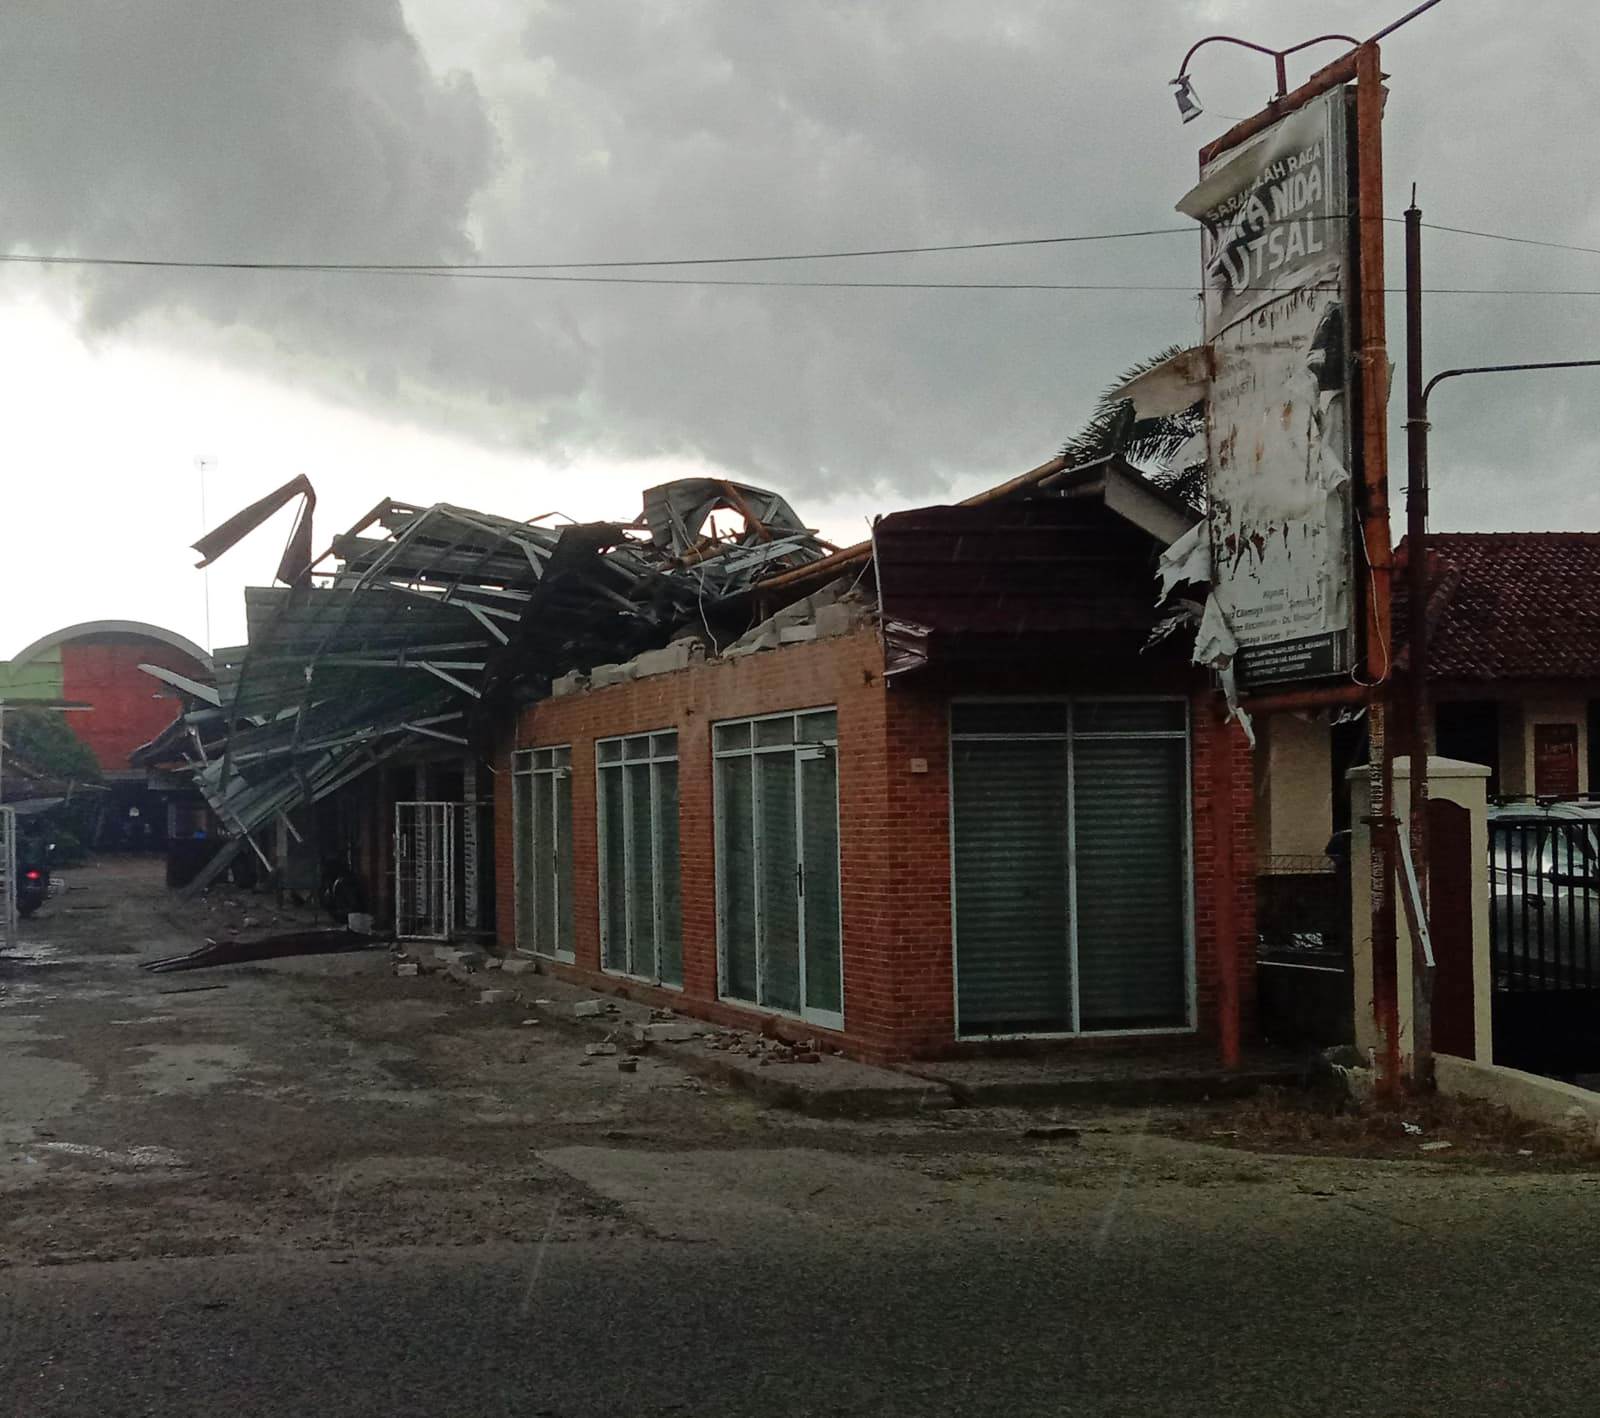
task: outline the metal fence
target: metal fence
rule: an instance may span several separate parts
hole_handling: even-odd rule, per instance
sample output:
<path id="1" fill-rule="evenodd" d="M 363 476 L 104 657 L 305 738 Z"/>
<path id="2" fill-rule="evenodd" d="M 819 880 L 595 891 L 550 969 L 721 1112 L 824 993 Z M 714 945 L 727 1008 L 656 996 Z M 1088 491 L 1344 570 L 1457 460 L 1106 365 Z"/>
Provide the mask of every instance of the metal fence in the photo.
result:
<path id="1" fill-rule="evenodd" d="M 399 938 L 448 940 L 461 924 L 458 915 L 460 866 L 458 851 L 461 804 L 449 802 L 398 802 L 395 811 L 395 930 Z"/>
<path id="2" fill-rule="evenodd" d="M 1596 825 L 1586 821 L 1541 820 L 1536 822 L 1504 821 L 1490 822 L 1491 896 L 1490 933 L 1496 992 L 1600 990 L 1600 842 Z"/>

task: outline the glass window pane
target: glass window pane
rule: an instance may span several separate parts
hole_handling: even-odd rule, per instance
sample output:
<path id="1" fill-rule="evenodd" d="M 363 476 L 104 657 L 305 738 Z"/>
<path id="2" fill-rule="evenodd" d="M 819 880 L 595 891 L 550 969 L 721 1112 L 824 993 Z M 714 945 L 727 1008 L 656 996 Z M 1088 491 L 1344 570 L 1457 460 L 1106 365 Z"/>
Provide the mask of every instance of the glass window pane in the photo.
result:
<path id="1" fill-rule="evenodd" d="M 797 733 L 797 737 L 800 742 L 834 742 L 837 738 L 837 712 L 831 709 L 808 713 L 800 716 Z"/>
<path id="2" fill-rule="evenodd" d="M 805 1001 L 807 1008 L 832 1013 L 842 1013 L 842 991 L 840 945 L 840 877 L 837 822 L 837 767 L 835 754 L 802 761 L 805 951 Z"/>
<path id="3" fill-rule="evenodd" d="M 635 764 L 625 768 L 630 819 L 629 839 L 630 851 L 627 882 L 627 913 L 630 948 L 629 973 L 652 980 L 656 973 L 655 904 L 653 861 L 653 832 L 650 769 L 649 764 Z"/>
<path id="4" fill-rule="evenodd" d="M 533 750 L 532 760 L 534 769 L 548 769 L 551 765 L 551 750 L 547 749 Z"/>
<path id="5" fill-rule="evenodd" d="M 800 923 L 797 869 L 799 864 L 796 828 L 796 758 L 791 754 L 761 756 L 756 762 L 760 794 L 760 901 L 761 993 L 758 1002 L 766 1007 L 794 1012 L 800 1009 L 799 968 Z"/>
<path id="6" fill-rule="evenodd" d="M 729 998 L 747 1001 L 756 999 L 756 974 L 755 861 L 752 810 L 752 761 L 746 758 L 719 762 L 716 771 L 720 821 L 719 872 L 723 934 L 725 991 Z"/>
<path id="7" fill-rule="evenodd" d="M 660 914 L 659 967 L 662 983 L 682 985 L 681 872 L 679 842 L 678 770 L 676 763 L 664 763 L 656 767 L 658 854 Z"/>
<path id="8" fill-rule="evenodd" d="M 717 752 L 733 751 L 749 748 L 751 727 L 748 720 L 728 723 L 720 723 L 714 726 L 714 747 Z"/>
<path id="9" fill-rule="evenodd" d="M 513 752 L 512 759 L 513 771 L 518 773 L 530 771 L 532 766 L 531 761 L 532 756 L 530 751 L 526 750 Z"/>
<path id="10" fill-rule="evenodd" d="M 534 779 L 533 850 L 534 931 L 533 948 L 546 956 L 555 952 L 555 887 L 556 879 L 554 835 L 555 820 L 552 781 L 547 777 Z"/>
<path id="11" fill-rule="evenodd" d="M 570 766 L 571 756 L 570 746 L 561 746 L 553 750 L 553 766 L 562 767 Z"/>
<path id="12" fill-rule="evenodd" d="M 626 970 L 627 960 L 624 781 L 620 769 L 611 769 L 600 773 L 600 910 L 603 935 L 602 963 L 605 969 L 621 972 Z"/>
<path id="13" fill-rule="evenodd" d="M 649 735 L 627 737 L 624 744 L 624 753 L 626 758 L 633 759 L 647 757 L 649 753 Z"/>
<path id="14" fill-rule="evenodd" d="M 532 820 L 534 781 L 530 776 L 520 775 L 513 778 L 513 796 L 515 918 L 514 922 L 515 942 L 519 949 L 533 949 L 534 942 L 533 824 Z"/>
<path id="15" fill-rule="evenodd" d="M 610 763 L 619 761 L 622 753 L 622 745 L 620 740 L 614 739 L 598 741 L 596 747 L 597 760 L 601 763 Z"/>
<path id="16" fill-rule="evenodd" d="M 1076 733 L 1113 733 L 1130 734 L 1182 732 L 1186 725 L 1186 705 L 1181 701 L 1079 701 L 1074 704 L 1074 729 Z"/>
<path id="17" fill-rule="evenodd" d="M 1003 701 L 984 703 L 961 703 L 952 706 L 952 732 L 956 735 L 996 735 L 1007 734 L 1030 735 L 1064 734 L 1067 729 L 1067 706 L 1061 702 Z"/>
<path id="18" fill-rule="evenodd" d="M 558 954 L 570 959 L 574 951 L 575 929 L 573 894 L 572 827 L 572 780 L 568 775 L 555 778 L 556 800 L 556 864 L 555 868 L 557 899 L 556 945 Z"/>
<path id="19" fill-rule="evenodd" d="M 677 752 L 677 731 L 669 731 L 652 735 L 652 753 L 659 757 L 664 756 L 668 757 L 675 756 Z"/>
<path id="20" fill-rule="evenodd" d="M 782 746 L 794 743 L 794 720 L 788 716 L 776 719 L 766 719 L 755 723 L 756 743 L 758 747 Z"/>

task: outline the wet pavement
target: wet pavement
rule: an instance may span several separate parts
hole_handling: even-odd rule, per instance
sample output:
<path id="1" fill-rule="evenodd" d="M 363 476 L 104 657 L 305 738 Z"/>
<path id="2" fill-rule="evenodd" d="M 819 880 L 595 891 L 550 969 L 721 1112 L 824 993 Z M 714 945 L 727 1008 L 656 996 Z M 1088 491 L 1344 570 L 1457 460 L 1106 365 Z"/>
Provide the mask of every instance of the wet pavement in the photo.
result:
<path id="1" fill-rule="evenodd" d="M 386 951 L 259 962 L 173 977 L 147 974 L 139 963 L 194 947 L 232 906 L 175 908 L 153 863 L 109 861 L 75 874 L 0 964 L 0 1353 L 17 1414 L 599 1414 L 1352 1414 L 1590 1413 L 1598 1362 L 1584 1330 L 1600 1226 L 1600 1172 L 1253 1154 L 1172 1136 L 1163 1110 L 955 1108 L 865 1121 L 794 1114 L 688 1074 L 662 1049 L 629 1073 L 584 1052 L 585 1036 L 435 976 L 395 978 Z"/>

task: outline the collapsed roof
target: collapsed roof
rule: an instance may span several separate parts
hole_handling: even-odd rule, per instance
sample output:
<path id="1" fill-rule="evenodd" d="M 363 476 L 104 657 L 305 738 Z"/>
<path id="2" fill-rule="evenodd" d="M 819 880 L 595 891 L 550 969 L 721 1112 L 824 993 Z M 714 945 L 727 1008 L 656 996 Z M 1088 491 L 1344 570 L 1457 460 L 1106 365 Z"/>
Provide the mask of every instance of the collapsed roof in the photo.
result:
<path id="1" fill-rule="evenodd" d="M 440 740 L 470 750 L 504 709 L 626 672 L 630 663 L 689 664 L 692 654 L 649 655 L 687 637 L 700 642 L 673 649 L 734 655 L 784 643 L 801 629 L 777 625 L 785 614 L 821 622 L 823 605 L 841 626 L 858 624 L 861 596 L 822 589 L 830 582 L 853 586 L 874 562 L 891 676 L 916 671 L 930 662 L 1052 643 L 1065 631 L 1093 628 L 1136 650 L 1150 631 L 1154 550 L 1178 536 L 1196 517 L 1116 456 L 1071 468 L 1060 458 L 948 508 L 926 508 L 878 520 L 873 540 L 839 551 L 819 539 L 775 492 L 712 478 L 686 479 L 646 490 L 641 516 L 631 524 L 521 522 L 446 504 L 381 503 L 314 561 L 309 554 L 311 486 L 300 478 L 242 512 L 197 544 L 208 562 L 298 495 L 306 498 L 274 586 L 246 590 L 248 645 L 214 652 L 216 690 L 194 685 L 182 720 L 140 752 L 165 763 L 181 751 L 199 788 L 236 838 L 190 885 L 196 891 L 215 878 L 258 829 L 295 808 L 328 795 L 396 752 Z"/>
<path id="2" fill-rule="evenodd" d="M 283 585 L 246 590 L 248 644 L 215 652 L 216 696 L 188 695 L 183 720 L 139 752 L 149 760 L 180 753 L 215 812 L 239 837 L 193 884 L 197 890 L 216 876 L 251 834 L 300 804 L 318 800 L 403 748 L 438 739 L 467 748 L 486 719 L 485 707 L 540 697 L 565 672 L 626 658 L 698 629 L 716 647 L 747 630 L 755 613 L 750 592 L 762 577 L 816 564 L 834 550 L 803 525 L 785 499 L 768 490 L 718 479 L 694 478 L 647 489 L 641 516 L 631 524 L 519 521 L 442 503 L 427 508 L 390 500 L 380 503 L 314 562 L 309 556 L 311 485 L 299 478 L 235 516 L 196 545 L 207 564 L 299 495 L 305 500 L 278 573 Z"/>

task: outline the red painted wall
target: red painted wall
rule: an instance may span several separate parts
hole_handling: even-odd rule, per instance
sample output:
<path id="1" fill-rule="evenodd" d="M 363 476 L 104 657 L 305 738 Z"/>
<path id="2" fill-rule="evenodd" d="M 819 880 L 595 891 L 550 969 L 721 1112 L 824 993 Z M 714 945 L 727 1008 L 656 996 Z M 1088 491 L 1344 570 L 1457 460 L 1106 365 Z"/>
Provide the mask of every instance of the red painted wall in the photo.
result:
<path id="1" fill-rule="evenodd" d="M 64 698 L 94 705 L 91 711 L 65 714 L 67 725 L 91 749 L 103 772 L 129 772 L 129 754 L 167 728 L 181 707 L 175 691 L 137 668 L 142 663 L 155 664 L 208 683 L 211 674 L 190 656 L 159 641 L 123 634 L 111 634 L 63 643 L 60 648 Z"/>
<path id="2" fill-rule="evenodd" d="M 949 822 L 948 686 L 885 688 L 878 632 L 873 627 L 839 639 L 806 643 L 539 703 L 524 712 L 495 758 L 500 790 L 495 794 L 496 922 L 501 947 L 514 946 L 514 878 L 509 756 L 514 748 L 572 745 L 575 966 L 554 965 L 555 973 L 722 1022 L 749 1027 L 760 1013 L 718 999 L 711 724 L 716 720 L 832 704 L 838 708 L 841 880 L 846 1031 L 837 1037 L 801 1021 L 767 1017 L 787 1037 L 827 1037 L 855 1056 L 870 1059 L 927 1057 L 955 1050 Z M 667 727 L 678 729 L 684 990 L 653 989 L 601 973 L 600 964 L 594 739 Z M 1236 729 L 1219 726 L 1209 689 L 1195 687 L 1192 698 L 1197 1012 L 1201 1036 L 1214 1037 L 1217 1023 L 1217 839 L 1226 830 L 1234 843 L 1233 928 L 1246 1037 L 1254 1014 L 1254 854 L 1250 749 Z M 1231 772 L 1226 782 L 1212 783 L 1212 735 L 1229 735 Z M 986 692 L 1026 692 L 1026 686 L 986 681 Z M 913 759 L 926 760 L 927 772 L 912 772 Z M 1085 1038 L 1070 1047 L 1095 1047 L 1101 1042 Z M 1096 691 L 1117 692 L 1102 678 Z"/>

